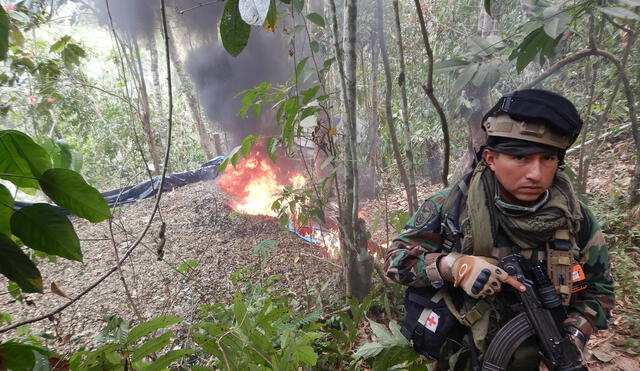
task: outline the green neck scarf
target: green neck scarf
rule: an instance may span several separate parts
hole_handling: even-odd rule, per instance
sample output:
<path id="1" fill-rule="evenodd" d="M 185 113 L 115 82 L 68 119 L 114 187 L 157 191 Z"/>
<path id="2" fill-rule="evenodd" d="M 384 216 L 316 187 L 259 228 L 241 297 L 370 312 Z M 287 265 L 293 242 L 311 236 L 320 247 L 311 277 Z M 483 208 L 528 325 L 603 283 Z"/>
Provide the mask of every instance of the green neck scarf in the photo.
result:
<path id="1" fill-rule="evenodd" d="M 556 230 L 567 229 L 573 236 L 578 232 L 582 216 L 579 205 L 569 179 L 561 170 L 556 171 L 554 181 L 549 190 L 549 197 L 547 201 L 541 208 L 534 212 L 518 216 L 506 215 L 496 207 L 494 199 L 498 185 L 493 172 L 489 168 L 485 161 L 481 161 L 475 169 L 470 182 L 466 200 L 467 216 L 463 221 L 463 229 L 471 232 L 466 235 L 462 243 L 463 251 L 473 251 L 473 255 L 490 256 L 493 248 L 498 231 L 502 230 L 513 243 L 522 250 L 533 249 L 544 246 L 553 236 Z"/>

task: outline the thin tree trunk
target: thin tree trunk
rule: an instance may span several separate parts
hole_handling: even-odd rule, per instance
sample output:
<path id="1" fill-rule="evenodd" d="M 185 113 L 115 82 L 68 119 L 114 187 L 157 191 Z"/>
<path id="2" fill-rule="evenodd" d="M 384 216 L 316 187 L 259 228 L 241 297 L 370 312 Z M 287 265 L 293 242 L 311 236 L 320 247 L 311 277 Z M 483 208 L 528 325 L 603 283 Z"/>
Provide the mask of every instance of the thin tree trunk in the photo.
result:
<path id="1" fill-rule="evenodd" d="M 340 206 L 340 228 L 341 250 L 347 294 L 362 300 L 366 297 L 371 288 L 372 260 L 367 251 L 367 234 L 363 219 L 358 219 L 358 174 L 356 144 L 356 54 L 355 46 L 356 34 L 357 1 L 346 1 L 345 18 L 345 56 L 343 60 L 338 38 L 336 9 L 334 0 L 330 0 L 330 4 L 332 19 L 332 29 L 334 40 L 334 47 L 337 56 L 346 113 L 346 127 L 345 152 L 346 158 L 345 169 L 345 197 Z"/>
<path id="2" fill-rule="evenodd" d="M 379 72 L 378 53 L 379 49 L 376 47 L 377 37 L 377 32 L 375 27 L 372 27 L 371 32 L 371 41 L 370 43 L 372 52 L 371 61 L 371 68 L 372 70 L 370 82 L 371 86 L 370 103 L 370 115 L 368 132 L 367 137 L 367 144 L 369 149 L 368 158 L 368 162 L 374 170 L 377 168 L 378 154 L 378 142 L 379 138 L 378 131 L 379 124 L 378 117 L 378 70 Z"/>
<path id="3" fill-rule="evenodd" d="M 598 62 L 597 62 L 591 64 L 587 63 L 586 68 L 585 75 L 591 76 L 591 80 L 587 80 L 589 84 L 587 88 L 589 92 L 589 97 L 586 114 L 582 116 L 584 124 L 581 130 L 580 143 L 582 144 L 579 153 L 578 168 L 577 191 L 580 193 L 586 193 L 586 175 L 588 172 L 588 166 L 589 159 L 584 157 L 590 148 L 585 144 L 587 140 L 587 134 L 590 126 L 591 118 L 591 112 L 595 97 L 595 89 L 598 73 Z M 611 96 L 615 96 L 619 87 L 619 83 L 616 84 L 615 93 Z M 604 112 L 602 117 L 605 117 Z"/>
<path id="4" fill-rule="evenodd" d="M 414 209 L 413 198 L 411 194 L 409 179 L 405 170 L 403 163 L 399 145 L 396 134 L 391 105 L 392 93 L 392 79 L 385 39 L 384 38 L 382 22 L 383 16 L 382 0 L 376 0 L 376 19 L 381 53 L 385 76 L 385 104 L 386 120 L 391 141 L 395 160 L 406 195 L 409 206 L 409 214 L 413 215 Z"/>
<path id="5" fill-rule="evenodd" d="M 399 9 L 398 0 L 393 0 L 393 4 L 399 54 L 400 76 L 399 74 L 398 81 L 400 88 L 402 103 L 402 107 L 403 130 L 405 142 L 405 155 L 407 159 L 408 173 L 410 215 L 418 208 L 418 204 L 413 151 L 411 143 L 410 129 L 408 113 L 408 108 L 406 88 L 406 76 L 403 44 L 399 13 Z"/>
<path id="6" fill-rule="evenodd" d="M 139 107 L 138 106 L 139 117 L 147 144 L 154 169 L 152 173 L 157 176 L 160 172 L 160 160 L 156 142 L 151 125 L 150 118 L 150 109 L 148 96 L 137 41 L 134 39 L 130 38 L 127 45 L 122 45 L 123 53 L 133 80 L 135 84 L 136 94 L 137 94 Z"/>
<path id="7" fill-rule="evenodd" d="M 171 55 L 173 65 L 180 79 L 185 96 L 196 130 L 198 133 L 200 143 L 204 156 L 207 161 L 213 158 L 215 152 L 213 144 L 202 118 L 199 105 L 196 97 L 193 93 L 193 88 L 188 77 L 185 72 L 182 61 L 178 53 L 178 49 L 171 28 L 167 29 L 169 37 L 170 48 L 174 51 Z"/>

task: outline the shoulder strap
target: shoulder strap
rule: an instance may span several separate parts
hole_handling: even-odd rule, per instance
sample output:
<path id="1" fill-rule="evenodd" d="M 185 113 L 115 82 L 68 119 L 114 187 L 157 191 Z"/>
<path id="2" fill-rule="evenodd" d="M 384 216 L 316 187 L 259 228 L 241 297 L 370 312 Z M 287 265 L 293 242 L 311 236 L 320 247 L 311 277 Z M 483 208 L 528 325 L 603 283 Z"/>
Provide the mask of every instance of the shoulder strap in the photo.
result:
<path id="1" fill-rule="evenodd" d="M 461 251 L 461 246 L 462 232 L 460 226 L 460 216 L 462 208 L 462 202 L 467 193 L 470 180 L 471 180 L 472 172 L 465 175 L 453 188 L 445 201 L 441 210 L 441 220 L 442 226 L 441 230 L 443 234 L 443 248 L 448 252 L 455 250 L 456 251 Z"/>

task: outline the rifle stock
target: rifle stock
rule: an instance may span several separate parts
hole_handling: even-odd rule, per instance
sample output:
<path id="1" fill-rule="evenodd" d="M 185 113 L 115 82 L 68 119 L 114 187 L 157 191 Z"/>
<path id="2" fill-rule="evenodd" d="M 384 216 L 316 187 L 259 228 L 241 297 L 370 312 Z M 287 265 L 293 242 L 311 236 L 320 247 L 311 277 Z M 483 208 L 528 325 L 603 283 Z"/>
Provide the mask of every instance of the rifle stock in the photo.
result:
<path id="1" fill-rule="evenodd" d="M 523 311 L 500 329 L 488 347 L 481 370 L 498 371 L 506 370 L 513 354 L 520 345 L 529 337 L 536 336 L 540 345 L 542 358 L 550 370 L 567 371 L 582 371 L 588 369 L 581 362 L 580 352 L 565 332 L 562 323 L 566 317 L 566 313 L 560 302 L 560 299 L 540 266 L 529 266 L 529 262 L 521 254 L 514 254 L 503 258 L 500 265 L 510 275 L 524 284 L 527 290 L 517 293 Z"/>

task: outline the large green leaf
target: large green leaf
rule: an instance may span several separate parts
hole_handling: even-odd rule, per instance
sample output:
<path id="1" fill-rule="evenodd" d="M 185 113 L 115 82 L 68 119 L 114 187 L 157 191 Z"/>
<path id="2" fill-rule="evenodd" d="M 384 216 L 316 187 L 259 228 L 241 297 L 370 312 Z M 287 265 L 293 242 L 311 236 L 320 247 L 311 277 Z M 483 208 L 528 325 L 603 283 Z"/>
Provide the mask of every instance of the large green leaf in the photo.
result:
<path id="1" fill-rule="evenodd" d="M 130 357 L 133 362 L 140 360 L 149 355 L 159 350 L 168 345 L 170 341 L 173 334 L 172 331 L 169 331 L 156 337 L 149 339 L 145 341 L 136 349 L 132 353 Z"/>
<path id="2" fill-rule="evenodd" d="M 220 34 L 224 48 L 231 55 L 235 57 L 247 46 L 251 28 L 250 25 L 243 21 L 239 9 L 239 0 L 228 0 L 225 6 L 220 23 Z"/>
<path id="3" fill-rule="evenodd" d="M 13 208 L 14 200 L 9 190 L 4 186 L 0 183 L 0 233 L 3 233 L 7 235 L 11 235 L 10 224 L 10 218 L 13 213 Z"/>
<path id="4" fill-rule="evenodd" d="M 7 50 L 8 50 L 9 38 L 10 21 L 8 16 L 6 12 L 2 6 L 0 6 L 0 60 L 3 60 L 5 58 Z"/>
<path id="5" fill-rule="evenodd" d="M 66 258 L 71 260 L 82 261 L 82 255 L 79 240 L 71 223 L 65 215 L 57 208 L 48 204 L 38 203 L 23 208 L 15 212 L 12 216 L 10 222 L 12 232 L 22 240 L 30 248 Z"/>
<path id="6" fill-rule="evenodd" d="M 184 357 L 195 353 L 195 350 L 189 349 L 179 349 L 170 351 L 160 357 L 156 360 L 150 365 L 142 369 L 144 371 L 150 371 L 161 370 L 165 369 L 173 362 L 179 359 Z"/>
<path id="7" fill-rule="evenodd" d="M 540 51 L 544 50 L 547 55 L 551 53 L 559 38 L 553 39 L 546 34 L 543 27 L 539 27 L 528 34 L 519 46 L 511 54 L 510 59 L 516 58 L 516 67 L 518 72 L 523 71 L 526 66 L 531 62 Z"/>
<path id="8" fill-rule="evenodd" d="M 0 173 L 13 174 L 18 176 L 0 176 L 0 178 L 6 179 L 21 187 L 37 188 L 38 184 L 37 179 L 32 179 L 38 177 L 48 169 L 51 168 L 51 159 L 45 150 L 24 133 L 13 130 L 2 130 L 0 133 Z"/>
<path id="9" fill-rule="evenodd" d="M 131 344 L 141 338 L 159 329 L 167 327 L 182 321 L 182 318 L 177 317 L 172 315 L 164 315 L 152 319 L 146 322 L 140 324 L 130 330 L 128 334 L 127 343 Z"/>
<path id="10" fill-rule="evenodd" d="M 98 191 L 93 187 L 86 183 L 82 176 L 74 171 L 66 169 L 57 169 L 53 168 L 46 171 L 40 178 L 39 183 L 42 190 L 57 204 L 78 216 L 86 219 L 92 222 L 99 222 L 108 219 L 111 215 L 108 205 Z"/>
<path id="11" fill-rule="evenodd" d="M 42 292 L 43 284 L 41 275 L 35 264 L 29 258 L 6 234 L 0 234 L 0 272 L 9 279 L 17 283 L 24 292 Z"/>
<path id="12" fill-rule="evenodd" d="M 271 0 L 239 0 L 239 10 L 242 20 L 250 25 L 258 26 L 262 26 L 267 16 L 269 9 L 270 4 Z"/>

